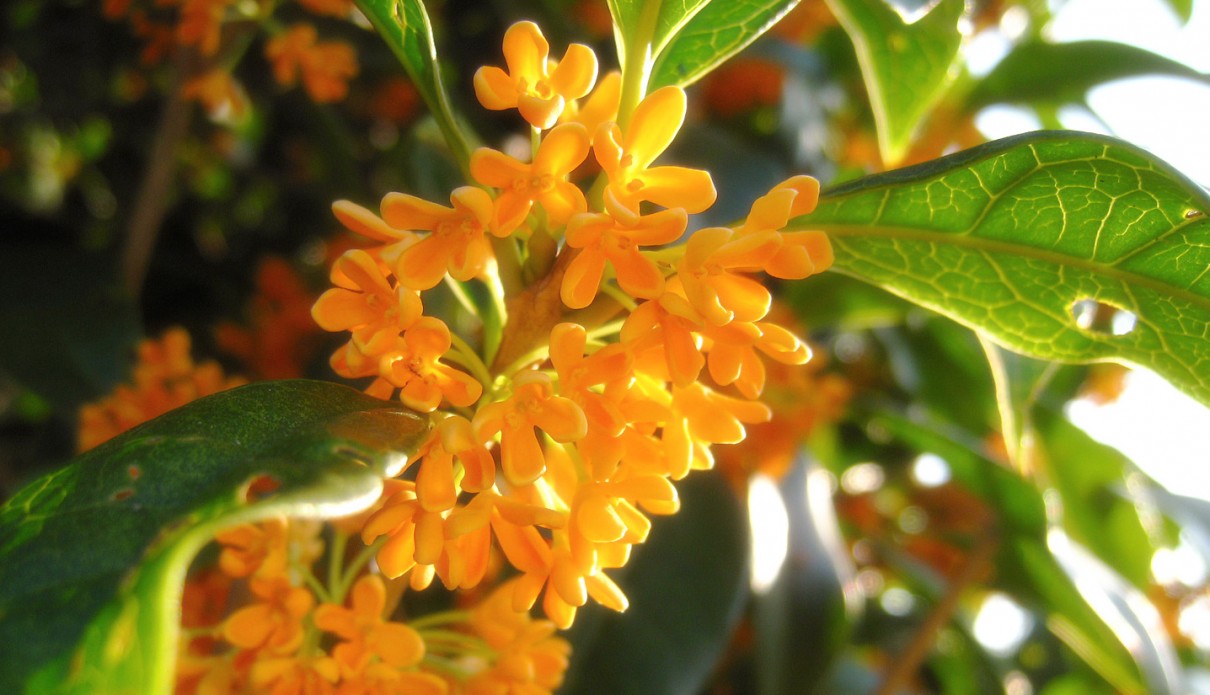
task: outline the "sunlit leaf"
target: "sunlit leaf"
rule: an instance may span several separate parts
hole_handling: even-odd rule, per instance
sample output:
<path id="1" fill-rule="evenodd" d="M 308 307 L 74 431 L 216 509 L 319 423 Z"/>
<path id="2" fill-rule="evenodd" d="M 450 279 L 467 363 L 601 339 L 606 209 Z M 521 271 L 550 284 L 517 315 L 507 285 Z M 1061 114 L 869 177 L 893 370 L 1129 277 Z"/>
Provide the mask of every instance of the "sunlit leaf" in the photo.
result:
<path id="1" fill-rule="evenodd" d="M 627 57 L 632 55 L 640 56 L 649 61 L 660 53 L 671 38 L 698 12 L 709 4 L 712 0 L 608 0 L 608 5 L 615 24 L 615 38 L 621 64 L 625 69 Z"/>
<path id="2" fill-rule="evenodd" d="M 355 0 L 357 5 L 399 59 L 439 125 L 458 161 L 465 167 L 469 161 L 471 148 L 462 125 L 453 112 L 442 80 L 440 64 L 437 57 L 430 20 L 423 0 Z"/>
<path id="3" fill-rule="evenodd" d="M 1031 41 L 1016 47 L 985 77 L 978 82 L 968 98 L 967 105 L 972 110 L 993 103 L 1049 104 L 1057 106 L 1075 103 L 1084 103 L 1087 92 L 1097 85 L 1119 79 L 1148 75 L 1168 75 L 1210 82 L 1210 77 L 1184 64 L 1132 45 L 1107 41 L 1080 41 L 1055 44 L 1041 41 Z"/>
<path id="4" fill-rule="evenodd" d="M 1210 217 L 1210 196 L 1167 165 L 1139 149 L 1107 137 L 1065 132 L 1045 132 L 1012 137 L 915 167 L 866 178 L 825 193 L 815 213 L 794 220 L 794 228 L 824 230 L 832 238 L 838 270 L 876 284 L 984 332 L 1011 349 L 1040 358 L 1074 363 L 1113 359 L 1151 368 L 1200 401 L 1210 404 Z"/>
<path id="5" fill-rule="evenodd" d="M 686 85 L 692 83 L 747 46 L 771 27 L 795 6 L 800 0 L 715 0 L 705 6 L 678 31 L 658 55 L 650 82 L 650 90 L 669 84 Z"/>
<path id="6" fill-rule="evenodd" d="M 883 160 L 890 165 L 900 161 L 908 149 L 914 129 L 942 95 L 953 75 L 952 68 L 962 41 L 958 25 L 965 6 L 964 0 L 942 0 L 912 11 L 900 10 L 887 0 L 828 0 L 828 4 L 853 42 L 869 96 L 877 130 Z"/>
<path id="7" fill-rule="evenodd" d="M 174 671 L 181 585 L 192 557 L 222 528 L 279 515 L 322 518 L 351 514 L 372 504 L 379 496 L 384 475 L 397 471 L 427 429 L 427 419 L 343 386 L 321 382 L 259 382 L 193 402 L 80 455 L 70 465 L 30 484 L 0 509 L 0 661 L 0 692 L 168 693 Z M 277 487 L 254 503 L 245 501 L 250 481 L 267 477 Z"/>
<path id="8" fill-rule="evenodd" d="M 1155 549 L 1127 490 L 1133 487 L 1137 495 L 1141 476 L 1126 457 L 1115 449 L 1098 442 L 1058 413 L 1041 407 L 1035 415 L 1039 464 L 1045 468 L 1040 474 L 1043 482 L 1054 487 L 1061 499 L 1063 525 L 1068 534 L 1137 587 L 1146 588 L 1150 582 L 1152 556 Z"/>
<path id="9" fill-rule="evenodd" d="M 572 660 L 561 695 L 593 695 L 597 693 L 626 693 L 630 695 L 696 695 L 723 652 L 736 622 L 747 591 L 747 529 L 741 506 L 721 475 L 693 474 L 677 485 L 684 505 L 675 516 L 654 518 L 649 541 L 637 548 L 631 561 L 618 573 L 631 605 L 625 613 L 617 614 L 598 607 L 582 611 L 569 635 L 573 645 Z"/>

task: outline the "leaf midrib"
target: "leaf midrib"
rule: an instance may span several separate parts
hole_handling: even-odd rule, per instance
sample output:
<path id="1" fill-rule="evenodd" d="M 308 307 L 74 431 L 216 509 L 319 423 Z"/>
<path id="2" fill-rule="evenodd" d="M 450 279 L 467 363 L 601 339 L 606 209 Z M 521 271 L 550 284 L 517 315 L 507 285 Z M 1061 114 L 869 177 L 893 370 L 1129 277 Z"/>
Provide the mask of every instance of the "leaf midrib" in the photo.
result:
<path id="1" fill-rule="evenodd" d="M 1128 285 L 1144 287 L 1163 295 L 1179 298 L 1210 314 L 1210 298 L 1182 288 L 1139 274 L 1125 271 L 1112 265 L 1101 264 L 1091 260 L 1061 254 L 1032 246 L 994 240 L 963 233 L 934 232 L 908 227 L 881 225 L 877 226 L 851 225 L 832 223 L 810 223 L 808 229 L 823 232 L 835 237 L 871 237 L 949 245 L 997 254 L 1013 255 L 1042 261 L 1055 265 L 1071 267 L 1094 274 L 1104 275 Z"/>

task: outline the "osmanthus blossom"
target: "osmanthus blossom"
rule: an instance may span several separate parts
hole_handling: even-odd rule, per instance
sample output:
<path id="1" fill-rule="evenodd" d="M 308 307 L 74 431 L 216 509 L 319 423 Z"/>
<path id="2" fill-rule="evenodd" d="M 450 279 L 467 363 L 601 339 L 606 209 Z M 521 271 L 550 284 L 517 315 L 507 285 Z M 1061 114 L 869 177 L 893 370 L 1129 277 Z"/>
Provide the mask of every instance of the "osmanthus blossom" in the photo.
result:
<path id="1" fill-rule="evenodd" d="M 482 274 L 489 260 L 493 258 L 490 242 L 485 236 L 493 215 L 493 200 L 485 190 L 465 185 L 454 190 L 450 195 L 451 207 L 442 206 L 408 194 L 388 193 L 381 202 L 382 219 L 391 227 L 404 230 L 429 231 L 429 235 L 401 250 L 393 269 L 399 284 L 418 291 L 430 289 L 439 283 L 447 272 L 454 280 L 466 281 Z"/>
<path id="2" fill-rule="evenodd" d="M 759 268 L 775 278 L 790 280 L 802 279 L 831 267 L 834 257 L 830 242 L 825 233 L 814 231 L 782 232 L 790 219 L 814 211 L 820 190 L 818 180 L 808 176 L 795 176 L 777 185 L 767 194 L 756 200 L 743 224 L 735 230 L 740 238 L 776 233 L 781 242 L 778 248 Z"/>
<path id="3" fill-rule="evenodd" d="M 314 595 L 305 588 L 293 586 L 285 576 L 266 579 L 252 579 L 248 585 L 255 599 L 253 603 L 233 613 L 223 624 L 222 633 L 225 640 L 236 647 L 249 650 L 262 650 L 272 655 L 285 656 L 293 654 L 302 643 L 305 630 L 304 622 L 315 604 Z"/>
<path id="4" fill-rule="evenodd" d="M 676 208 L 640 215 L 628 209 L 611 196 L 605 198 L 605 213 L 582 213 L 571 218 L 566 229 L 566 242 L 569 247 L 581 249 L 569 265 L 562 282 L 561 297 L 565 305 L 573 309 L 583 308 L 592 303 L 598 293 L 607 264 L 612 267 L 619 287 L 633 298 L 655 299 L 663 291 L 665 283 L 664 273 L 653 261 L 642 254 L 641 247 L 666 245 L 676 241 L 684 234 L 688 219 L 684 208 Z"/>
<path id="5" fill-rule="evenodd" d="M 399 398 L 405 405 L 420 412 L 433 412 L 444 401 L 456 407 L 466 407 L 476 402 L 482 393 L 483 386 L 477 379 L 440 361 L 441 357 L 449 351 L 452 344 L 449 329 L 442 321 L 433 317 L 420 317 L 379 360 L 379 375 L 393 386 L 400 389 Z"/>
<path id="6" fill-rule="evenodd" d="M 318 325 L 328 331 L 351 331 L 351 343 L 365 356 L 381 355 L 394 346 L 398 336 L 416 323 L 423 313 L 423 305 L 419 294 L 401 284 L 393 286 L 383 266 L 365 251 L 354 248 L 338 258 L 331 271 L 331 280 L 336 287 L 325 291 L 312 307 L 312 315 Z"/>
<path id="7" fill-rule="evenodd" d="M 702 331 L 708 342 L 706 347 L 708 372 L 718 386 L 734 385 L 746 398 L 755 399 L 760 397 L 766 381 L 766 369 L 758 351 L 778 362 L 789 365 L 802 365 L 811 359 L 811 351 L 805 342 L 780 325 L 769 322 L 749 323 L 734 322 L 723 327 L 709 327 Z"/>
<path id="8" fill-rule="evenodd" d="M 556 442 L 567 443 L 583 438 L 587 431 L 587 422 L 583 410 L 573 400 L 555 394 L 553 385 L 549 376 L 539 371 L 526 371 L 513 378 L 513 394 L 508 399 L 489 404 L 480 409 L 472 421 L 476 435 L 481 441 L 500 434 L 501 470 L 511 485 L 526 485 L 537 479 L 545 469 L 544 455 L 535 430 L 540 430 Z"/>
<path id="9" fill-rule="evenodd" d="M 332 650 L 331 654 L 338 663 L 344 677 L 354 677 L 362 673 L 370 663 L 377 661 L 401 670 L 418 665 L 425 655 L 425 642 L 418 632 L 406 624 L 387 620 L 384 614 L 386 607 L 386 588 L 382 578 L 376 575 L 366 575 L 358 580 L 351 588 L 347 606 L 325 603 L 315 609 L 313 619 L 319 629 L 333 634 L 342 640 Z"/>
<path id="10" fill-rule="evenodd" d="M 525 163 L 502 152 L 488 148 L 480 148 L 473 153 L 470 164 L 471 174 L 478 183 L 500 189 L 496 199 L 491 225 L 492 232 L 501 237 L 509 235 L 523 223 L 535 204 L 540 205 L 554 225 L 565 225 L 571 216 L 586 211 L 587 205 L 584 193 L 567 178 L 586 159 L 590 146 L 589 133 L 578 123 L 567 123 L 555 127 L 543 138 L 531 163 Z"/>
<path id="11" fill-rule="evenodd" d="M 588 94 L 597 78 L 597 59 L 591 48 L 582 44 L 569 45 L 562 61 L 556 63 L 549 58 L 549 45 L 539 27 L 531 21 L 514 23 L 506 32 L 503 43 L 503 51 L 508 70 L 493 66 L 480 67 L 473 79 L 475 93 L 482 105 L 489 110 L 518 109 L 520 113 L 533 127 L 544 130 L 553 127 L 567 104 Z"/>
<path id="12" fill-rule="evenodd" d="M 771 293 L 761 282 L 739 271 L 756 269 L 768 262 L 779 249 L 781 242 L 775 233 L 750 234 L 737 237 L 731 229 L 719 227 L 697 230 L 686 243 L 683 257 L 677 267 L 677 274 L 687 300 L 708 324 L 721 327 L 733 321 L 746 322 L 760 321 L 768 312 L 772 301 Z"/>
<path id="13" fill-rule="evenodd" d="M 593 148 L 596 158 L 609 180 L 605 195 L 611 196 L 622 206 L 634 212 L 638 211 L 640 202 L 648 201 L 665 208 L 683 208 L 689 215 L 701 212 L 713 205 L 717 195 L 711 176 L 707 171 L 672 165 L 652 167 L 652 163 L 669 147 L 683 123 L 686 111 L 686 95 L 680 87 L 668 86 L 649 94 L 636 108 L 625 132 L 617 124 L 603 123 L 593 135 Z"/>
<path id="14" fill-rule="evenodd" d="M 611 71 L 602 77 L 589 95 L 581 101 L 568 101 L 558 123 L 574 122 L 584 126 L 590 134 L 595 133 L 601 124 L 616 120 L 621 94 L 621 72 Z"/>

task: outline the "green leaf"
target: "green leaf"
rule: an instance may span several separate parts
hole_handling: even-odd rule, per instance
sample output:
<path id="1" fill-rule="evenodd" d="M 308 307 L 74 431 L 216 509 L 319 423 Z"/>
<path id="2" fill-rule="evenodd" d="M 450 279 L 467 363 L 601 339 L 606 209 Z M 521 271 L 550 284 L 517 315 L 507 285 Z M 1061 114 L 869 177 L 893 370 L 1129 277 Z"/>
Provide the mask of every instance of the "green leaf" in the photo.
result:
<path id="1" fill-rule="evenodd" d="M 357 7 L 362 11 L 402 64 L 437 122 L 450 147 L 466 174 L 468 170 L 471 148 L 461 124 L 455 116 L 443 83 L 430 20 L 423 0 L 355 0 Z"/>
<path id="2" fill-rule="evenodd" d="M 722 475 L 706 473 L 692 475 L 678 484 L 683 509 L 673 517 L 655 518 L 649 540 L 635 550 L 634 557 L 619 574 L 619 582 L 630 600 L 629 610 L 619 615 L 594 606 L 582 611 L 569 635 L 573 646 L 572 658 L 561 695 L 594 695 L 598 693 L 626 693 L 630 695 L 696 695 L 700 690 L 725 649 L 747 593 L 747 525 L 740 505 Z"/>
<path id="3" fill-rule="evenodd" d="M 1203 403 L 1210 403 L 1210 256 L 1210 196 L 1167 165 L 1135 147 L 1107 137 L 1066 132 L 1042 132 L 1008 138 L 918 166 L 869 177 L 827 192 L 814 213 L 794 220 L 793 228 L 824 230 L 832 240 L 838 270 L 876 284 L 987 334 L 1014 351 L 1064 363 L 1116 360 L 1151 368 Z"/>
<path id="4" fill-rule="evenodd" d="M 1057 44 L 1032 40 L 1017 47 L 974 87 L 967 100 L 967 108 L 972 111 L 989 104 L 1003 102 L 1059 106 L 1074 103 L 1084 103 L 1087 92 L 1097 85 L 1115 80 L 1144 75 L 1168 75 L 1210 82 L 1210 77 L 1184 64 L 1131 45 L 1107 41 L 1081 41 Z"/>
<path id="5" fill-rule="evenodd" d="M 940 0 L 922 16 L 907 16 L 893 8 L 888 0 L 828 0 L 828 4 L 853 42 L 869 96 L 877 130 L 882 158 L 889 166 L 898 163 L 906 153 L 916 126 L 942 96 L 953 74 L 951 68 L 958 54 L 961 38 L 958 24 L 965 6 L 964 0 Z"/>
<path id="6" fill-rule="evenodd" d="M 673 35 L 656 59 L 649 88 L 653 90 L 671 84 L 684 86 L 694 82 L 743 49 L 764 33 L 798 4 L 799 0 L 715 0 L 704 7 Z"/>
<path id="7" fill-rule="evenodd" d="M 34 482 L 0 508 L 0 666 L 0 692 L 108 693 L 112 692 L 169 693 L 174 669 L 182 582 L 192 557 L 222 528 L 279 515 L 324 518 L 352 514 L 377 500 L 384 476 L 395 473 L 427 431 L 427 419 L 335 383 L 298 381 L 256 383 L 195 401 L 82 454 L 67 467 Z M 244 502 L 248 482 L 267 475 L 278 484 L 273 493 L 252 503 Z"/>
<path id="8" fill-rule="evenodd" d="M 625 68 L 625 56 L 638 55 L 629 51 L 636 44 L 642 48 L 647 60 L 652 60 L 662 51 L 672 37 L 698 12 L 709 4 L 712 0 L 609 0 L 608 5 L 614 21 L 618 53 Z"/>
<path id="9" fill-rule="evenodd" d="M 1059 366 L 1055 363 L 1031 358 L 1004 349 L 980 334 L 980 340 L 989 363 L 994 380 L 1002 433 L 1008 453 L 1009 460 L 1019 469 L 1026 469 L 1022 457 L 1022 451 L 1032 433 L 1033 421 L 1032 412 L 1046 386 Z"/>
<path id="10" fill-rule="evenodd" d="M 1193 5 L 1193 0 L 1167 0 L 1167 3 L 1174 12 L 1183 23 L 1187 23 L 1190 19 L 1192 15 Z"/>
<path id="11" fill-rule="evenodd" d="M 1130 490 L 1130 475 L 1138 475 L 1129 459 L 1116 450 L 1096 441 L 1057 412 L 1040 407 L 1035 416 L 1042 482 L 1053 486 L 1062 501 L 1062 519 L 1064 528 L 1072 538 L 1092 551 L 1095 555 L 1138 588 L 1145 589 L 1150 585 L 1152 555 L 1155 549 L 1141 520 L 1139 510 L 1120 490 Z"/>

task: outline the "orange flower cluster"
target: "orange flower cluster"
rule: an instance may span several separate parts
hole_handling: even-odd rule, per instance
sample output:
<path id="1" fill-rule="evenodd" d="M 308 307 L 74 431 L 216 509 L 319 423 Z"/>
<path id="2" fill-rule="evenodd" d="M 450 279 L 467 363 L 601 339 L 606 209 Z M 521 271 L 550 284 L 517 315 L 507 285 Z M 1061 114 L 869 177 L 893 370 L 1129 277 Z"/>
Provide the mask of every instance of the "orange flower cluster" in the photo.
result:
<path id="1" fill-rule="evenodd" d="M 373 564 L 355 563 L 327 588 L 306 576 L 310 562 L 285 553 L 286 577 L 280 576 L 281 554 L 262 547 L 288 535 L 269 526 L 226 534 L 219 564 L 228 577 L 246 581 L 253 600 L 218 625 L 223 644 L 203 652 L 214 664 L 196 682 L 222 678 L 226 692 L 256 687 L 281 692 L 383 692 L 550 693 L 561 683 L 569 651 L 554 629 L 568 627 L 589 599 L 621 612 L 629 602 L 610 575 L 651 532 L 651 516 L 673 514 L 680 508 L 675 481 L 714 464 L 711 445 L 740 443 L 748 426 L 769 420 L 772 410 L 762 401 L 767 362 L 799 366 L 811 358 L 806 343 L 768 317 L 772 297 L 761 276 L 797 280 L 827 269 L 833 259 L 826 235 L 786 228 L 816 205 L 818 183 L 806 176 L 790 178 L 754 202 L 745 220 L 733 226 L 690 230 L 690 216 L 710 208 L 717 194 L 708 171 L 658 163 L 686 118 L 686 93 L 676 86 L 655 90 L 620 114 L 623 78 L 615 73 L 598 80 L 596 56 L 586 46 L 572 45 L 557 62 L 537 25 L 521 21 L 504 36 L 505 68 L 485 67 L 474 76 L 475 94 L 488 109 L 516 109 L 532 130 L 529 158 L 481 147 L 468 161 L 472 184 L 451 191 L 449 205 L 389 192 L 376 211 L 342 200 L 332 207 L 343 225 L 371 242 L 341 255 L 331 267 L 331 287 L 313 304 L 312 315 L 322 329 L 349 334 L 330 362 L 339 375 L 368 381 L 367 392 L 431 415 L 431 433 L 371 511 L 338 527 L 355 528 Z M 440 584 L 463 593 L 509 576 L 452 629 L 426 634 L 440 615 L 393 623 L 390 597 Z M 451 307 L 453 297 L 469 314 L 449 323 L 424 312 L 431 306 Z M 528 617 L 539 602 L 547 620 Z M 596 182 L 580 178 L 589 169 L 600 171 Z M 343 550 L 327 559 L 342 567 Z"/>
<path id="2" fill-rule="evenodd" d="M 223 531 L 215 538 L 221 548 L 216 569 L 196 573 L 186 582 L 176 692 L 200 695 L 252 693 L 327 695 L 437 695 L 508 692 L 548 692 L 560 684 L 568 655 L 568 643 L 554 636 L 555 626 L 512 609 L 508 592 L 499 591 L 471 613 L 452 613 L 417 628 L 393 619 L 400 595 L 390 592 L 381 575 L 364 572 L 365 554 L 346 565 L 342 551 L 325 547 L 318 523 L 280 518 Z M 327 550 L 327 586 L 312 574 L 313 565 Z M 469 651 L 493 656 L 453 667 L 451 663 Z M 227 605 L 232 595 L 247 595 L 242 606 Z"/>
<path id="3" fill-rule="evenodd" d="M 101 12 L 111 20 L 127 19 L 133 33 L 145 43 L 140 59 L 146 65 L 157 65 L 176 51 L 189 51 L 198 57 L 182 85 L 182 96 L 200 102 L 212 115 L 242 116 L 248 106 L 248 99 L 232 72 L 246 47 L 246 41 L 224 41 L 224 24 L 230 22 L 261 24 L 271 36 L 265 45 L 265 53 L 277 82 L 284 87 L 291 87 L 300 81 L 311 100 L 321 103 L 340 101 L 346 97 L 348 81 L 357 75 L 359 69 L 356 54 L 352 46 L 342 41 L 318 41 L 316 29 L 310 23 L 298 23 L 285 30 L 276 28 L 262 3 L 242 4 L 229 0 L 105 0 Z M 353 9 L 352 0 L 297 0 L 302 7 L 314 15 L 348 18 Z"/>
<path id="4" fill-rule="evenodd" d="M 143 340 L 138 347 L 138 361 L 133 370 L 131 384 L 118 386 L 110 395 L 96 402 L 84 405 L 80 410 L 77 437 L 77 450 L 85 451 L 135 426 L 199 398 L 243 384 L 243 378 L 224 376 L 222 368 L 214 361 L 195 364 L 190 354 L 190 337 L 183 328 L 172 328 L 158 340 Z"/>

